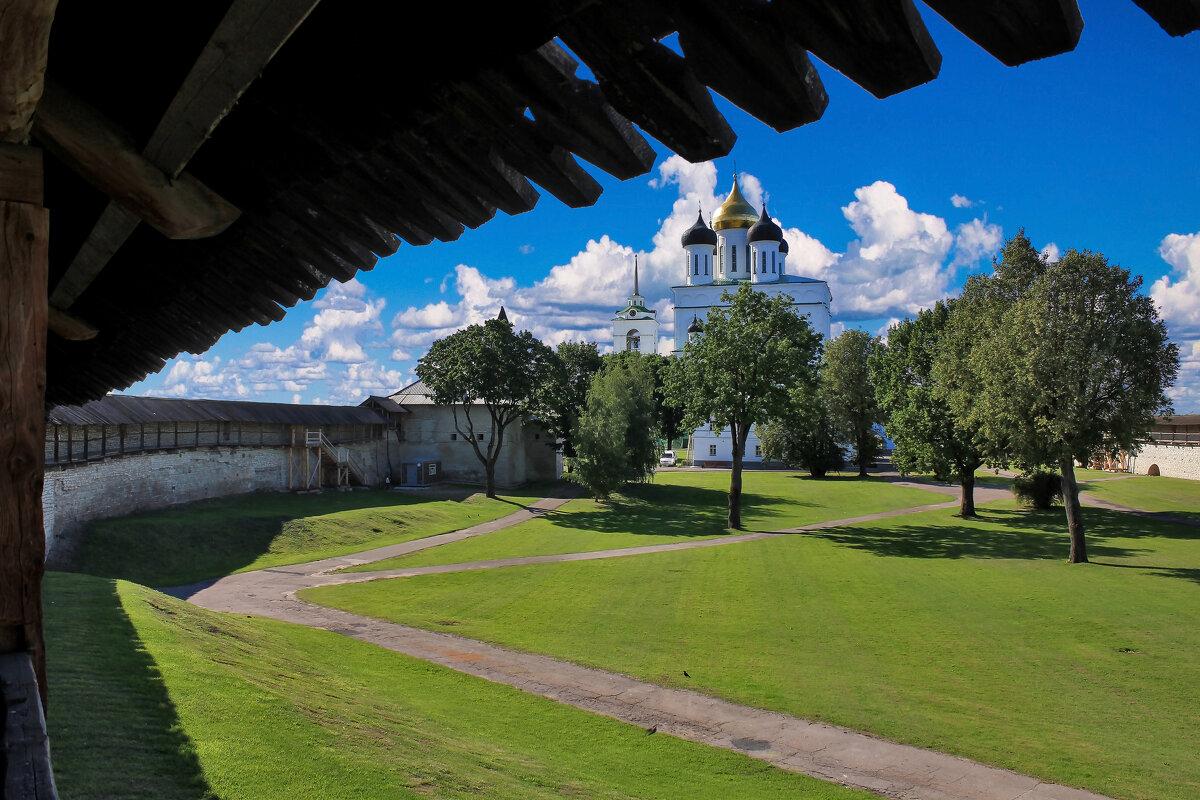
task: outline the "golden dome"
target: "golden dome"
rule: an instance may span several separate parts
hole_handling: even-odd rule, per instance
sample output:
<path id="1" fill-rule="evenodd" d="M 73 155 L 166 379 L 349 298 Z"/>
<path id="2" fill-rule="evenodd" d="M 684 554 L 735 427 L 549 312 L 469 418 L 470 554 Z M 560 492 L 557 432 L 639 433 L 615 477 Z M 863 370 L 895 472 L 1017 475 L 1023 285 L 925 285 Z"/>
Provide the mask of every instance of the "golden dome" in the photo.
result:
<path id="1" fill-rule="evenodd" d="M 712 218 L 712 228 L 717 231 L 729 228 L 749 228 L 758 221 L 759 215 L 755 210 L 744 198 L 740 192 L 737 180 L 737 176 L 735 173 L 733 189 Z"/>

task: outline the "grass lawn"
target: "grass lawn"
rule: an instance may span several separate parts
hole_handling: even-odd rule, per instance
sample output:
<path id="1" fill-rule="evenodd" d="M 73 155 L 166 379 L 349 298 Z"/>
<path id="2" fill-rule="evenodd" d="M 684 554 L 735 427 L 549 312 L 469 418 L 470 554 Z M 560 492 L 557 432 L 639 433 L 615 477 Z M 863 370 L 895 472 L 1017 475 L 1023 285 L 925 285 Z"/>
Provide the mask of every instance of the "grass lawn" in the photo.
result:
<path id="1" fill-rule="evenodd" d="M 339 635 L 271 621 L 207 612 L 132 583 L 54 572 L 47 576 L 46 599 L 50 676 L 49 728 L 57 786 L 62 797 L 77 800 L 199 800 L 206 797 L 239 800 L 429 797 L 452 798 L 805 798 L 809 800 L 868 800 L 868 795 L 779 770 L 741 755 L 664 736 L 423 662 Z"/>
<path id="2" fill-rule="evenodd" d="M 1035 513 L 1006 502 L 982 508 L 983 518 L 966 522 L 943 510 L 833 530 L 723 547 L 594 562 L 531 566 L 314 589 L 304 598 L 369 615 L 458 634 L 616 670 L 660 683 L 695 688 L 748 704 L 836 723 L 1119 797 L 1191 800 L 1200 795 L 1200 624 L 1200 530 L 1095 509 L 1086 510 L 1091 565 L 1066 565 L 1068 546 L 1060 509 Z"/>
<path id="3" fill-rule="evenodd" d="M 1099 498 L 1131 507 L 1156 512 L 1161 512 L 1176 516 L 1200 520 L 1200 481 L 1157 476 L 1134 476 L 1117 480 L 1094 481 L 1081 485 L 1081 490 Z"/>
<path id="4" fill-rule="evenodd" d="M 557 511 L 503 531 L 344 570 L 363 571 L 500 558 L 602 550 L 708 538 L 726 534 L 728 472 L 658 472 L 653 483 L 631 486 L 607 504 L 587 499 L 574 500 Z M 748 531 L 789 528 L 826 520 L 943 501 L 953 499 L 940 494 L 890 485 L 884 481 L 830 478 L 819 482 L 797 473 L 751 471 L 744 473 L 743 522 Z"/>
<path id="5" fill-rule="evenodd" d="M 440 495 L 391 491 L 326 492 L 318 494 L 259 493 L 198 502 L 91 523 L 72 565 L 72 571 L 124 579 L 150 586 L 180 585 L 231 573 L 320 559 L 448 532 L 511 514 L 522 501 L 543 496 L 553 485 L 544 484 L 507 493 L 492 501 L 471 489 L 451 490 Z"/>

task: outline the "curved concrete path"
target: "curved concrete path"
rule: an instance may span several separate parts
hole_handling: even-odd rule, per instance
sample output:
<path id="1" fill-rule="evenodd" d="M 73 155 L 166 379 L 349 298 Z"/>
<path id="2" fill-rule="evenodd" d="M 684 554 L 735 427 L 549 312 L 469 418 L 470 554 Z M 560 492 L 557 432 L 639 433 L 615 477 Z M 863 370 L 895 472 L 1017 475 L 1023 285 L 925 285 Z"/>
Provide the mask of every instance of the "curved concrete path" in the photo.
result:
<path id="1" fill-rule="evenodd" d="M 540 500 L 507 517 L 459 531 L 346 556 L 228 576 L 218 580 L 165 591 L 211 610 L 258 615 L 336 632 L 451 668 L 662 733 L 743 753 L 785 769 L 902 800 L 1111 800 L 1095 793 L 1058 785 L 950 755 L 886 741 L 859 732 L 720 700 L 692 691 L 674 689 L 540 655 L 515 652 L 467 638 L 400 625 L 299 601 L 295 592 L 309 587 L 445 572 L 618 557 L 693 548 L 719 546 L 957 506 L 958 500 L 826 522 L 777 532 L 735 535 L 690 542 L 359 573 L 335 573 L 331 571 L 490 533 L 554 510 L 570 498 L 560 497 Z M 922 484 L 895 479 L 891 482 L 957 496 L 957 487 Z M 1005 490 L 977 488 L 977 502 L 1011 495 Z"/>

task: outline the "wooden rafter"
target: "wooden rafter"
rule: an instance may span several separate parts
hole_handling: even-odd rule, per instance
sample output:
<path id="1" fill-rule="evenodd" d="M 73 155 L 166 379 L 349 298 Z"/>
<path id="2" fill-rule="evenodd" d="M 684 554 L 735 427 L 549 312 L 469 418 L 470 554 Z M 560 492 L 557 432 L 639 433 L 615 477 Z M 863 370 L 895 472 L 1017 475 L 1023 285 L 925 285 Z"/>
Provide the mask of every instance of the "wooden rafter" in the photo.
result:
<path id="1" fill-rule="evenodd" d="M 319 0 L 236 0 L 212 35 L 143 150 L 141 155 L 170 178 L 175 179 L 208 137 L 295 30 L 305 20 Z M 52 293 L 51 303 L 59 309 L 67 309 L 96 278 L 137 227 L 140 217 L 114 201 L 106 208 Z"/>
<path id="2" fill-rule="evenodd" d="M 168 237 L 179 239 L 204 238 L 224 231 L 240 214 L 239 210 L 186 172 L 170 177 L 138 152 L 130 137 L 95 109 L 52 81 L 47 81 L 34 123 L 34 133 L 38 140 L 60 160 L 96 187 Z"/>
<path id="3" fill-rule="evenodd" d="M 17 144 L 26 143 L 29 139 L 34 113 L 41 96 L 47 61 L 49 37 L 57 0 L 0 0 L 0 142 Z"/>

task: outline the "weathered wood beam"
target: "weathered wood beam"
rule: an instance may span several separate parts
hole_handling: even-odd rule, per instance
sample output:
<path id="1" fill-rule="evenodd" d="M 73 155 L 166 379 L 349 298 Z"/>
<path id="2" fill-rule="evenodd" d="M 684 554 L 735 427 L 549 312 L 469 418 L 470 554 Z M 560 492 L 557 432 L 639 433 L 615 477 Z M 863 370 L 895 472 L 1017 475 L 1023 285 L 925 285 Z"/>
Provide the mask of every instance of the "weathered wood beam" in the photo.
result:
<path id="1" fill-rule="evenodd" d="M 911 0 L 773 0 L 769 7 L 782 30 L 799 40 L 809 51 L 853 81 L 881 99 L 935 79 L 940 69 L 941 56 Z"/>
<path id="2" fill-rule="evenodd" d="M 318 0 L 235 0 L 193 66 L 143 150 L 143 155 L 170 176 L 178 175 L 203 143 L 317 4 Z"/>
<path id="3" fill-rule="evenodd" d="M 6 712 L 0 720 L 0 797 L 27 800 L 57 800 L 51 765 L 49 741 L 42 706 L 39 700 L 39 687 L 31 659 L 24 653 L 0 654 L 0 708 Z"/>
<path id="4" fill-rule="evenodd" d="M 450 119 L 453 125 L 464 126 L 471 120 L 488 120 L 493 130 L 492 141 L 502 158 L 518 171 L 548 191 L 565 204 L 575 208 L 593 205 L 602 193 L 602 187 L 573 159 L 568 151 L 549 140 L 533 121 L 523 115 L 525 107 L 520 96 L 511 89 L 501 75 L 489 70 L 474 84 L 464 85 L 459 92 L 463 100 L 452 107 Z"/>
<path id="5" fill-rule="evenodd" d="M 565 22 L 560 37 L 592 70 L 605 97 L 617 111 L 689 161 L 698 162 L 728 155 L 736 140 L 736 135 L 717 109 L 707 88 L 694 74 L 684 58 L 652 38 L 653 34 L 638 17 L 633 4 L 617 10 L 607 5 L 589 7 Z"/>
<path id="6" fill-rule="evenodd" d="M 546 138 L 618 178 L 625 180 L 644 174 L 654 165 L 655 153 L 647 141 L 607 101 L 597 85 L 575 76 L 579 63 L 553 41 L 533 53 L 517 58 L 515 67 L 505 73 L 528 99 L 538 129 Z"/>
<path id="7" fill-rule="evenodd" d="M 67 310 L 92 283 L 137 227 L 140 217 L 124 206 L 111 201 L 102 212 L 88 237 L 56 285 L 50 298 L 51 305 Z"/>
<path id="8" fill-rule="evenodd" d="M 97 328 L 72 314 L 50 305 L 48 309 L 47 325 L 50 331 L 65 339 L 72 341 L 85 341 L 94 338 L 99 332 Z"/>
<path id="9" fill-rule="evenodd" d="M 157 126 L 142 154 L 170 178 L 175 178 L 270 60 L 317 4 L 318 0 L 236 0 L 214 32 Z M 67 309 L 99 274 L 136 228 L 138 219 L 116 203 L 110 203 L 55 288 L 54 305 Z"/>
<path id="10" fill-rule="evenodd" d="M 803 46 L 768 17 L 766 0 L 694 0 L 688 4 L 686 13 L 677 14 L 679 42 L 698 79 L 742 109 L 781 132 L 815 121 L 823 115 L 829 100 L 824 87 Z"/>
<path id="11" fill-rule="evenodd" d="M 34 123 L 34 135 L 55 155 L 94 186 L 131 211 L 169 238 L 188 239 L 209 237 L 224 231 L 240 214 L 239 210 L 187 173 L 171 178 L 137 152 L 130 137 L 96 110 L 52 81 L 47 81 Z"/>
<path id="12" fill-rule="evenodd" d="M 42 506 L 46 372 L 48 243 L 49 223 L 48 212 L 38 204 L 9 200 L 9 184 L 16 187 L 10 194 L 28 195 L 29 175 L 15 180 L 11 178 L 0 186 L 0 653 L 26 651 L 33 659 L 44 705 L 46 697 L 46 681 L 41 592 L 45 553 Z M 26 158 L 24 164 L 40 174 L 41 160 Z"/>
<path id="13" fill-rule="evenodd" d="M 3 199 L 30 204 L 41 207 L 43 202 L 43 185 L 42 154 L 40 149 L 26 146 L 0 143 L 0 189 Z"/>
<path id="14" fill-rule="evenodd" d="M 26 144 L 31 132 L 34 113 L 42 95 L 44 77 L 47 63 L 49 35 L 58 0 L 0 0 L 0 101 L 0 142 L 15 144 Z"/>
<path id="15" fill-rule="evenodd" d="M 1200 29 L 1200 0 L 1133 0 L 1171 36 L 1183 36 L 1193 31 Z"/>
<path id="16" fill-rule="evenodd" d="M 975 0 L 971 3 L 962 3 L 957 0 L 924 0 L 927 4 L 956 28 L 1005 65 L 1014 66 L 1071 51 L 1078 43 L 1084 24 L 1076 0 Z"/>

